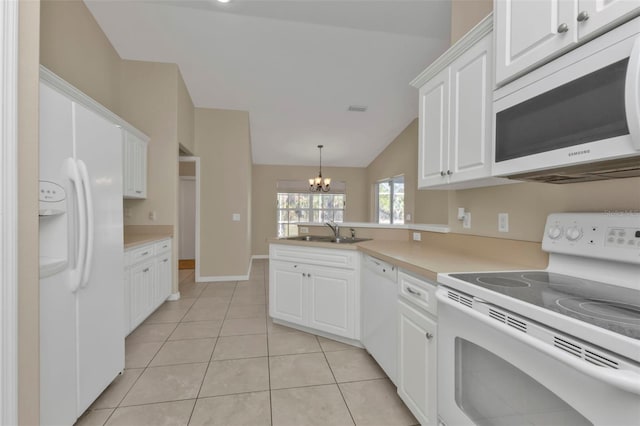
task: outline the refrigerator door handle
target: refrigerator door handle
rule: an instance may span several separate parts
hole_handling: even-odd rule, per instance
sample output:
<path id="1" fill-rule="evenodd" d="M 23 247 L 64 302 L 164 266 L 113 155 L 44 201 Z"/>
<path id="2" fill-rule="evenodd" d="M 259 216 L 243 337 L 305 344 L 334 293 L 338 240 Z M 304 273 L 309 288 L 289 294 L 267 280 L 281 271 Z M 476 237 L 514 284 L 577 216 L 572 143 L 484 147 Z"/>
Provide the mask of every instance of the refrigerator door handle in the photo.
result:
<path id="1" fill-rule="evenodd" d="M 75 267 L 71 271 L 71 279 L 70 288 L 72 292 L 76 292 L 81 284 L 83 269 L 85 263 L 87 238 L 86 237 L 86 205 L 82 181 L 79 173 L 77 164 L 73 158 L 66 159 L 66 167 L 67 175 L 74 187 L 77 204 L 77 211 L 78 215 L 77 226 L 78 245 L 77 250 Z"/>
<path id="2" fill-rule="evenodd" d="M 86 254 L 80 286 L 84 287 L 88 284 L 91 271 L 94 248 L 94 209 L 90 177 L 85 163 L 81 160 L 77 160 L 78 167 L 84 190 L 86 209 L 86 222 L 87 226 L 86 243 Z"/>

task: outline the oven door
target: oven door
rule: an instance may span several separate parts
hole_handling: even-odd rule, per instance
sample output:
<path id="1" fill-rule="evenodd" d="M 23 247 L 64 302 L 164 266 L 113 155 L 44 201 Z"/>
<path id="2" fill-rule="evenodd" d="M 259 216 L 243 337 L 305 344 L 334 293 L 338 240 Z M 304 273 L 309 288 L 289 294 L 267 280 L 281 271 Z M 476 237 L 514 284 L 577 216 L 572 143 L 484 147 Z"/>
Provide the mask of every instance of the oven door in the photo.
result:
<path id="1" fill-rule="evenodd" d="M 503 176 L 611 159 L 640 155 L 640 17 L 590 42 L 495 92 L 494 109 L 494 144 L 493 175 Z"/>
<path id="2" fill-rule="evenodd" d="M 475 425 L 637 425 L 640 418 L 640 375 L 615 370 L 610 374 L 603 368 L 592 365 L 581 359 L 567 361 L 565 352 L 553 347 L 545 349 L 535 342 L 535 338 L 513 327 L 480 313 L 469 306 L 474 303 L 485 303 L 471 298 L 465 301 L 453 300 L 449 290 L 441 286 L 437 293 L 439 315 L 438 324 L 438 414 L 442 424 L 450 426 Z M 578 369 L 568 364 L 574 362 Z M 578 363 L 589 364 L 586 368 Z"/>

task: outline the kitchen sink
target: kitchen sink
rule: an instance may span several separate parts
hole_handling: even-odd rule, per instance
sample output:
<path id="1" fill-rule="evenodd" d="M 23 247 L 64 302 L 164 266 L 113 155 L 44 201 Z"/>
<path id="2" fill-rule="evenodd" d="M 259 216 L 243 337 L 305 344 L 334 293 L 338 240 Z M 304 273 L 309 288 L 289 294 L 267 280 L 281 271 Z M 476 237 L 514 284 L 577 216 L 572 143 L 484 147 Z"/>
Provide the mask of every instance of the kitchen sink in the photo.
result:
<path id="1" fill-rule="evenodd" d="M 303 236 L 300 236 L 284 238 L 287 240 L 298 241 L 323 242 L 339 244 L 349 244 L 371 240 L 368 238 L 358 238 L 344 237 L 322 236 L 307 235 Z"/>

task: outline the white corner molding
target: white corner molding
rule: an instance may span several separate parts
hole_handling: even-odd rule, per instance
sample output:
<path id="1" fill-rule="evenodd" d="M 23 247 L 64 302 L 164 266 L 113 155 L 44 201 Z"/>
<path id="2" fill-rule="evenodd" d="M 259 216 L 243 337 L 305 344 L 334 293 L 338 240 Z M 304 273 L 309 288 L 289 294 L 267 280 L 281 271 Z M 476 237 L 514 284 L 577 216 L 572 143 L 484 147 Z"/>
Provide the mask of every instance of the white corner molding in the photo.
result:
<path id="1" fill-rule="evenodd" d="M 207 276 L 203 277 L 198 275 L 196 277 L 196 282 L 212 282 L 235 281 L 245 281 L 249 280 L 253 262 L 254 259 L 259 258 L 256 256 L 252 256 L 249 263 L 248 270 L 246 275 L 236 275 L 214 276 Z M 196 260 L 196 266 L 199 264 Z M 267 256 L 263 258 L 269 258 Z"/>
<path id="2" fill-rule="evenodd" d="M 0 159 L 0 292 L 0 425 L 18 425 L 17 407 L 18 381 L 17 372 L 18 368 L 17 357 L 18 336 L 17 329 L 17 299 L 18 283 L 17 234 L 18 216 L 17 205 L 18 181 L 17 177 L 18 119 L 17 79 L 18 59 L 18 1 L 9 1 L 0 2 L 0 100 L 0 136 L 1 140 Z"/>
<path id="3" fill-rule="evenodd" d="M 176 301 L 180 300 L 181 296 L 179 291 L 174 293 L 173 293 L 168 296 L 167 301 Z"/>

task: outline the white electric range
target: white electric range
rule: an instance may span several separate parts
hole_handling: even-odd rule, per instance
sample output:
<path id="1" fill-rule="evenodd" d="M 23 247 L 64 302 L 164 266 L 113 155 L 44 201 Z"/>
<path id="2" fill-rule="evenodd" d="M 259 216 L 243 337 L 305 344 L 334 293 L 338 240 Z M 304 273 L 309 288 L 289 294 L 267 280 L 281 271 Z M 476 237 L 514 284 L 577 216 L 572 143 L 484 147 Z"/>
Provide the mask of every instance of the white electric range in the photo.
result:
<path id="1" fill-rule="evenodd" d="M 438 413 L 444 425 L 640 425 L 640 213 L 619 212 L 615 213 L 573 213 L 553 214 L 548 217 L 542 247 L 550 254 L 548 269 L 540 271 L 523 271 L 439 274 L 438 305 Z"/>

